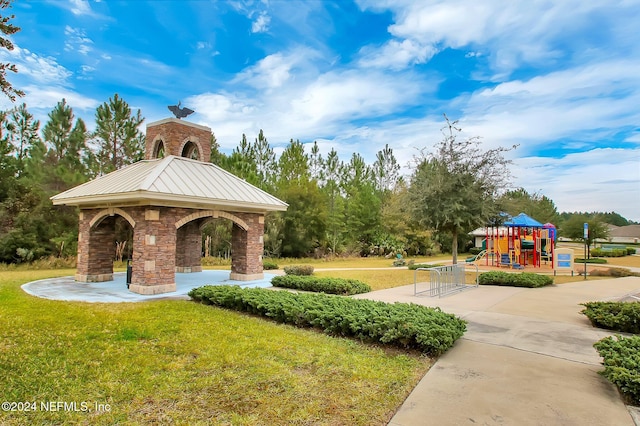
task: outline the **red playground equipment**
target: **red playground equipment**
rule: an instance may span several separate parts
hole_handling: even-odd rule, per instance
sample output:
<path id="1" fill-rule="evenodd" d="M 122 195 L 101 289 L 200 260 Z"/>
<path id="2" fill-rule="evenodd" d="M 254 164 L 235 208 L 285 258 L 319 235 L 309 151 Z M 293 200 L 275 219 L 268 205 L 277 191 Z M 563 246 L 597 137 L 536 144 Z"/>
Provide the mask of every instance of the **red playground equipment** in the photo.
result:
<path id="1" fill-rule="evenodd" d="M 506 222 L 500 227 L 487 227 L 485 239 L 483 243 L 485 250 L 484 256 L 486 260 L 486 265 L 506 267 L 517 269 L 522 269 L 526 266 L 540 267 L 543 261 L 550 262 L 553 269 L 553 255 L 555 248 L 556 231 L 555 226 L 549 223 L 543 224 L 522 213 Z"/>

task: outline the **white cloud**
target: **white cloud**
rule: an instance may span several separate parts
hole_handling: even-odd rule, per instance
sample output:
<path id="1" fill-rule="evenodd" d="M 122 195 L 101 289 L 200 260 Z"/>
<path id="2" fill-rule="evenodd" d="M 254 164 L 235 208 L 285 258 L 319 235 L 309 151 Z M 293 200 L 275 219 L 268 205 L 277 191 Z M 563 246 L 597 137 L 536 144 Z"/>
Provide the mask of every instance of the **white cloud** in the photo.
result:
<path id="1" fill-rule="evenodd" d="M 51 109 L 63 98 L 67 100 L 67 103 L 75 109 L 92 109 L 97 107 L 100 103 L 96 100 L 82 95 L 68 88 L 59 86 L 50 86 L 44 90 L 41 86 L 29 86 L 24 87 L 25 95 L 24 101 L 28 104 L 30 108 L 38 108 Z"/>
<path id="2" fill-rule="evenodd" d="M 252 33 L 259 33 L 268 32 L 269 26 L 271 19 L 269 15 L 263 10 L 258 16 L 255 21 L 252 22 L 252 30 L 251 28 Z"/>
<path id="3" fill-rule="evenodd" d="M 72 52 L 77 52 L 83 55 L 86 55 L 93 50 L 93 41 L 86 36 L 86 32 L 83 30 L 71 27 L 67 25 L 64 32 L 67 37 L 65 44 L 65 50 Z"/>
<path id="4" fill-rule="evenodd" d="M 421 44 L 414 40 L 405 39 L 401 41 L 395 39 L 387 42 L 380 48 L 369 46 L 362 48 L 360 52 L 362 56 L 360 60 L 360 65 L 365 67 L 388 68 L 396 70 L 405 68 L 410 65 L 424 63 L 431 59 L 438 51 L 434 46 Z"/>
<path id="5" fill-rule="evenodd" d="M 513 166 L 516 186 L 522 186 L 530 192 L 539 191 L 553 200 L 559 211 L 616 211 L 628 219 L 640 220 L 640 149 L 630 150 L 623 149 L 601 148 L 567 155 L 561 158 L 531 157 L 518 159 Z"/>
<path id="6" fill-rule="evenodd" d="M 257 64 L 245 70 L 236 77 L 236 81 L 243 81 L 250 85 L 259 89 L 273 89 L 281 86 L 289 79 L 291 70 L 301 58 L 295 55 L 288 55 L 286 56 L 281 53 L 277 53 L 269 55 L 257 62 Z"/>
<path id="7" fill-rule="evenodd" d="M 10 62 L 16 64 L 18 68 L 18 75 L 21 79 L 24 78 L 43 84 L 64 84 L 72 73 L 64 67 L 58 64 L 55 58 L 41 56 L 26 49 L 22 49 L 14 44 L 14 48 L 11 52 L 4 49 L 0 49 L 0 60 L 4 62 Z"/>
<path id="8" fill-rule="evenodd" d="M 572 44 L 599 49 L 597 45 L 589 46 L 585 40 L 583 31 L 592 23 L 594 16 L 617 23 L 608 30 L 610 36 L 620 40 L 621 44 L 634 45 L 625 39 L 628 32 L 617 31 L 618 26 L 626 27 L 636 21 L 640 11 L 633 2 L 621 0 L 616 2 L 586 2 L 579 0 L 568 0 L 560 2 L 549 0 L 534 2 L 522 0 L 506 2 L 480 2 L 473 0 L 414 1 L 410 0 L 359 0 L 360 8 L 380 11 L 391 10 L 395 22 L 387 29 L 394 38 L 380 49 L 380 57 L 375 63 L 384 63 L 383 57 L 389 54 L 389 64 L 397 66 L 401 63 L 393 58 L 395 54 L 393 47 L 401 47 L 406 40 L 420 49 L 403 49 L 404 54 L 413 55 L 413 59 L 403 59 L 407 65 L 428 60 L 432 52 L 450 48 L 469 48 L 488 56 L 495 72 L 500 76 L 505 76 L 524 63 L 543 65 L 567 54 L 559 51 L 557 46 L 564 44 L 570 39 Z"/>
<path id="9" fill-rule="evenodd" d="M 365 117 L 372 119 L 377 116 L 381 116 L 394 112 L 399 106 L 414 103 L 422 88 L 407 79 L 397 79 L 391 78 L 381 73 L 363 73 L 356 71 L 346 71 L 344 72 L 331 72 L 323 75 L 309 85 L 295 98 L 291 101 L 292 111 L 307 124 L 336 121 L 344 122 L 354 119 Z"/>
<path id="10" fill-rule="evenodd" d="M 93 13 L 89 4 L 88 0 L 69 0 L 71 12 L 75 15 L 92 15 Z"/>

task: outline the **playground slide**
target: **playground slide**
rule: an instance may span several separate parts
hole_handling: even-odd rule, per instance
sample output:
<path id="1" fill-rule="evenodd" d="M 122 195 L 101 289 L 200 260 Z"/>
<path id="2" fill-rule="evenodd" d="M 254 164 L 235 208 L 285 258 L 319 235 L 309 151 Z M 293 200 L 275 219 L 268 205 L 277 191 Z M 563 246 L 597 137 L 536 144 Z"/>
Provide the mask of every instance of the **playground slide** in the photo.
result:
<path id="1" fill-rule="evenodd" d="M 487 250 L 483 250 L 475 256 L 470 257 L 465 260 L 465 262 L 470 263 L 472 263 L 478 261 L 482 259 L 486 256 L 487 252 Z"/>

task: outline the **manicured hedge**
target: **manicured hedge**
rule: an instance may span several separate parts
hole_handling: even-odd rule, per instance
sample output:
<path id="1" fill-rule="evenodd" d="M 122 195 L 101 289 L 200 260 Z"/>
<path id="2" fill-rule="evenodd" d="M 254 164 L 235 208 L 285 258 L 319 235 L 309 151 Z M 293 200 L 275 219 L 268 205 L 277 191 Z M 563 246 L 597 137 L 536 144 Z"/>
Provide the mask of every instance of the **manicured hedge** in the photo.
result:
<path id="1" fill-rule="evenodd" d="M 535 288 L 553 284 L 553 278 L 549 276 L 523 272 L 524 273 L 509 273 L 501 271 L 492 271 L 479 274 L 479 285 L 495 285 L 521 287 Z"/>
<path id="2" fill-rule="evenodd" d="M 590 250 L 590 254 L 595 257 L 623 257 L 635 253 L 635 248 L 625 249 L 620 248 L 618 249 L 607 249 L 595 248 Z"/>
<path id="3" fill-rule="evenodd" d="M 413 264 L 408 266 L 408 269 L 413 270 L 415 270 L 419 268 L 432 268 L 441 266 L 445 266 L 441 264 L 431 264 L 419 263 L 417 264 Z"/>
<path id="4" fill-rule="evenodd" d="M 290 266 L 286 266 L 284 269 L 285 274 L 287 275 L 308 276 L 313 274 L 314 268 L 312 265 L 292 265 Z"/>
<path id="5" fill-rule="evenodd" d="M 626 268 L 611 267 L 604 269 L 597 269 L 590 272 L 590 276 L 608 276 L 616 278 L 634 276 L 640 276 L 640 274 L 632 271 Z"/>
<path id="6" fill-rule="evenodd" d="M 263 269 L 266 270 L 275 270 L 279 269 L 277 263 L 270 261 L 263 261 Z"/>
<path id="7" fill-rule="evenodd" d="M 607 259 L 592 257 L 593 258 L 586 259 L 586 263 L 595 264 L 606 264 L 608 263 Z M 585 263 L 585 259 L 583 258 L 575 258 L 573 263 Z"/>
<path id="8" fill-rule="evenodd" d="M 278 322 L 323 330 L 327 334 L 356 338 L 362 341 L 380 343 L 407 348 L 417 349 L 431 356 L 440 355 L 452 346 L 456 340 L 462 336 L 466 329 L 466 322 L 451 314 L 445 313 L 438 308 L 431 308 L 413 304 L 400 303 L 390 304 L 382 302 L 322 294 L 306 293 L 298 294 L 285 291 L 276 291 L 265 289 L 246 289 L 236 286 L 203 286 L 190 291 L 189 295 L 192 299 L 204 303 L 267 317 Z"/>
<path id="9" fill-rule="evenodd" d="M 284 275 L 286 276 L 276 276 L 270 281 L 273 286 L 307 291 L 320 292 L 331 294 L 345 295 L 349 295 L 370 292 L 372 288 L 367 284 L 358 280 L 337 278 L 308 276 Z"/>
<path id="10" fill-rule="evenodd" d="M 588 317 L 593 326 L 616 331 L 638 334 L 640 333 L 640 303 L 634 302 L 606 302 L 596 301 L 581 304 L 586 308 L 580 312 Z"/>
<path id="11" fill-rule="evenodd" d="M 603 358 L 604 371 L 600 373 L 619 388 L 621 392 L 631 400 L 631 405 L 640 405 L 640 336 L 623 337 L 618 335 L 614 337 L 606 337 L 593 345 Z"/>

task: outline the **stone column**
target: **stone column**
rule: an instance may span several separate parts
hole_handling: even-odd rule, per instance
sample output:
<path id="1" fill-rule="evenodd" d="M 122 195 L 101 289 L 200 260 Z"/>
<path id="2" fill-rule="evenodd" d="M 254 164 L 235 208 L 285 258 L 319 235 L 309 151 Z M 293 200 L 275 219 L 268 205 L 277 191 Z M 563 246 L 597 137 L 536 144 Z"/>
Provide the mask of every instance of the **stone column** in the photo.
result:
<path id="1" fill-rule="evenodd" d="M 264 276 L 262 263 L 264 224 L 264 215 L 253 213 L 235 213 L 236 216 L 245 221 L 248 225 L 248 229 L 245 231 L 236 224 L 233 225 L 232 234 L 232 265 L 230 278 L 234 280 L 240 280 L 245 281 L 262 279 Z"/>
<path id="2" fill-rule="evenodd" d="M 177 230 L 176 253 L 176 272 L 186 273 L 191 272 L 202 272 L 201 262 L 202 240 L 202 235 L 197 221 L 193 221 L 184 225 Z"/>
<path id="3" fill-rule="evenodd" d="M 144 209 L 144 218 L 136 222 L 136 226 L 134 230 L 132 282 L 129 289 L 133 292 L 141 294 L 158 294 L 176 291 L 175 276 L 176 235 L 175 222 L 175 214 L 171 214 L 171 209 L 159 207 L 152 207 Z"/>
<path id="4" fill-rule="evenodd" d="M 91 229 L 90 222 L 99 210 L 82 210 L 79 215 L 78 255 L 77 262 L 77 271 L 75 276 L 75 280 L 81 282 L 100 282 L 113 280 L 113 263 L 115 252 L 115 222 L 113 217 L 107 217 Z"/>

